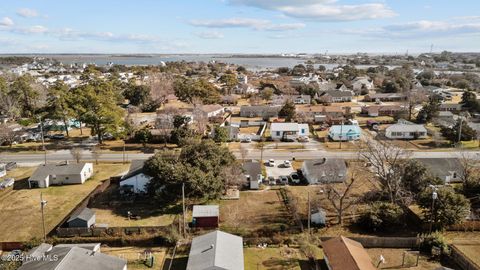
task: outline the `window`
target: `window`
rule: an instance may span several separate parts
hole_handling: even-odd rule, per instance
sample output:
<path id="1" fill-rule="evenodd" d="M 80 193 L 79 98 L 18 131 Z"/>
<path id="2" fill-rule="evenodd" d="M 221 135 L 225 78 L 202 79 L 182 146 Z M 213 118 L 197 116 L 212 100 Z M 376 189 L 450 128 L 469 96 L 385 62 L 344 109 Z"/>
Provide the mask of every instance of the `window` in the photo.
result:
<path id="1" fill-rule="evenodd" d="M 276 131 L 276 134 L 277 136 L 281 136 L 281 132 L 280 131 Z"/>
<path id="2" fill-rule="evenodd" d="M 301 133 L 304 134 L 306 133 L 305 129 L 301 129 Z"/>

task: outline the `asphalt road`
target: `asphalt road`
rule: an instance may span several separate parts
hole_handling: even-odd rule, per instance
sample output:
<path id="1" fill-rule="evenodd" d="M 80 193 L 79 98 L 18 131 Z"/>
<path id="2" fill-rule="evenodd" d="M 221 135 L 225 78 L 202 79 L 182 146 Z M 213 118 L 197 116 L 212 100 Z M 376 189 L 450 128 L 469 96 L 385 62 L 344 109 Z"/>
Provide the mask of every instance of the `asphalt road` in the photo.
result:
<path id="1" fill-rule="evenodd" d="M 327 151 L 323 149 L 302 149 L 296 150 L 274 149 L 265 149 L 262 154 L 259 149 L 245 149 L 243 154 L 238 151 L 233 151 L 237 158 L 254 159 L 260 159 L 261 157 L 265 160 L 267 159 L 284 160 L 299 159 L 303 160 L 308 159 L 331 158 L 335 157 L 340 158 L 353 159 L 358 158 L 358 152 L 350 151 Z M 0 162 L 8 162 L 12 161 L 26 165 L 36 165 L 44 162 L 44 155 L 41 151 L 37 153 L 0 153 Z M 462 153 L 468 153 L 468 156 L 475 159 L 480 159 L 480 151 L 467 151 L 455 150 L 453 151 L 418 151 L 412 153 L 412 158 L 458 158 L 462 156 Z M 110 152 L 108 153 L 102 153 L 99 158 L 99 161 L 118 162 L 135 160 L 136 159 L 146 159 L 154 154 L 132 153 L 126 153 L 125 155 L 121 152 Z M 74 159 L 68 150 L 61 150 L 47 152 L 47 161 L 53 163 L 67 160 L 72 161 Z M 88 150 L 82 151 L 82 160 L 94 160 L 92 153 Z"/>

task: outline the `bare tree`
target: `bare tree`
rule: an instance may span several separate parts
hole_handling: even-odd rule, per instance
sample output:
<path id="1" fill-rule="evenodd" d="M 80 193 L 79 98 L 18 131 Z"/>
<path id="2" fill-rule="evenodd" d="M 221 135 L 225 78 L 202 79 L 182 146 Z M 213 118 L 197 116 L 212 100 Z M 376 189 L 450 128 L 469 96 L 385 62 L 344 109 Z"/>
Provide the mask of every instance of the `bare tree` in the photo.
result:
<path id="1" fill-rule="evenodd" d="M 472 154 L 466 152 L 462 152 L 460 155 L 459 160 L 461 164 L 461 171 L 459 176 L 461 179 L 464 186 L 468 186 L 475 183 L 479 181 L 479 163 Z"/>
<path id="2" fill-rule="evenodd" d="M 146 84 L 150 87 L 150 92 L 152 99 L 156 101 L 160 104 L 164 104 L 167 100 L 168 95 L 174 94 L 174 86 L 173 86 L 175 79 L 172 74 L 164 73 L 150 73 Z"/>
<path id="3" fill-rule="evenodd" d="M 343 178 L 335 172 L 326 174 L 331 177 L 325 186 L 325 191 L 326 199 L 333 208 L 336 214 L 338 224 L 343 225 L 343 219 L 345 214 L 348 209 L 355 205 L 358 201 L 357 197 L 353 196 L 352 191 L 356 186 L 355 185 L 358 175 L 356 175 L 355 169 L 352 169 L 351 176 L 349 177 L 347 176 L 343 182 L 341 178 Z"/>
<path id="4" fill-rule="evenodd" d="M 10 126 L 6 124 L 0 124 L 0 145 L 3 144 L 5 144 L 11 146 L 14 142 L 17 136 L 17 132 Z"/>
<path id="5" fill-rule="evenodd" d="M 244 183 L 243 170 L 241 165 L 237 162 L 232 165 L 227 167 L 223 169 L 221 173 L 224 180 L 224 188 L 225 192 L 231 187 L 239 187 Z"/>
<path id="6" fill-rule="evenodd" d="M 82 153 L 82 149 L 78 147 L 74 147 L 70 149 L 70 152 L 72 156 L 77 163 L 80 163 L 81 160 L 83 155 Z"/>
<path id="7" fill-rule="evenodd" d="M 195 98 L 191 101 L 194 107 L 193 112 L 193 118 L 194 128 L 198 134 L 203 135 L 201 136 L 205 135 L 205 134 L 207 130 L 208 118 L 204 111 L 202 109 L 203 104 L 201 100 L 199 98 Z"/>
<path id="8" fill-rule="evenodd" d="M 173 123 L 174 121 L 175 116 L 180 114 L 179 110 L 177 108 L 173 107 L 166 106 L 163 110 L 157 112 L 156 127 L 158 131 L 164 142 L 165 146 L 167 146 L 167 141 L 168 143 L 171 133 L 171 132 L 174 127 Z"/>
<path id="9" fill-rule="evenodd" d="M 406 99 L 405 104 L 407 109 L 408 119 L 409 120 L 411 120 L 416 106 L 421 104 L 424 102 L 428 101 L 428 97 L 427 96 L 423 90 L 416 90 L 410 89 L 406 91 Z"/>
<path id="10" fill-rule="evenodd" d="M 365 143 L 365 148 L 360 153 L 360 157 L 366 161 L 371 168 L 379 185 L 379 189 L 386 193 L 389 199 L 393 203 L 405 203 L 405 193 L 402 187 L 403 167 L 404 163 L 410 156 L 410 152 L 404 150 L 389 143 L 382 141 L 375 141 L 372 139 L 368 139 Z"/>
<path id="11" fill-rule="evenodd" d="M 252 95 L 249 100 L 249 103 L 252 105 L 258 105 L 262 102 L 262 98 L 260 96 L 256 95 Z"/>

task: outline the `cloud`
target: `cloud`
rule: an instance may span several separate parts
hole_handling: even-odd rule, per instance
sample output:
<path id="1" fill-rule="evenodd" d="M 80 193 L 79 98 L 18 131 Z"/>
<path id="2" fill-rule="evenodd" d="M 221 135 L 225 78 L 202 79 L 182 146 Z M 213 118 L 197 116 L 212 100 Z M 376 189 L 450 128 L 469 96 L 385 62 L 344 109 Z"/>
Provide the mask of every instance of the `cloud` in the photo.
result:
<path id="1" fill-rule="evenodd" d="M 225 36 L 221 33 L 216 31 L 210 31 L 206 32 L 200 32 L 196 33 L 197 36 L 203 39 L 220 39 L 224 37 Z"/>
<path id="2" fill-rule="evenodd" d="M 349 21 L 375 19 L 394 17 L 396 14 L 394 11 L 383 3 L 348 4 L 339 4 L 337 0 L 299 0 L 295 1 L 283 0 L 230 0 L 229 3 L 233 5 L 238 5 L 251 6 L 268 10 L 278 11 L 287 16 L 291 17 L 323 21 Z"/>
<path id="3" fill-rule="evenodd" d="M 47 33 L 49 32 L 48 28 L 45 27 L 40 25 L 33 25 L 35 26 L 23 27 L 15 27 L 8 30 L 11 32 L 23 34 L 36 34 Z"/>
<path id="4" fill-rule="evenodd" d="M 33 9 L 23 8 L 20 9 L 16 11 L 17 15 L 26 18 L 37 17 L 39 15 L 37 11 Z"/>
<path id="5" fill-rule="evenodd" d="M 381 27 L 360 29 L 345 29 L 338 32 L 342 34 L 357 35 L 367 37 L 387 38 L 394 39 L 409 39 L 423 37 L 441 37 L 462 35 L 469 34 L 480 34 L 480 22 L 467 22 L 467 20 L 461 21 L 456 20 L 444 21 L 437 21 L 419 20 L 421 21 L 416 21 L 390 25 Z"/>
<path id="6" fill-rule="evenodd" d="M 13 20 L 8 17 L 3 17 L 0 21 L 0 26 L 2 26 L 9 27 L 14 25 L 14 24 Z"/>
<path id="7" fill-rule="evenodd" d="M 267 20 L 256 19 L 250 18 L 229 18 L 231 19 L 209 20 L 193 20 L 189 22 L 192 26 L 212 28 L 248 28 L 256 30 L 271 31 L 280 31 L 295 30 L 300 29 L 305 27 L 305 24 L 301 23 L 279 24 L 275 24 Z"/>

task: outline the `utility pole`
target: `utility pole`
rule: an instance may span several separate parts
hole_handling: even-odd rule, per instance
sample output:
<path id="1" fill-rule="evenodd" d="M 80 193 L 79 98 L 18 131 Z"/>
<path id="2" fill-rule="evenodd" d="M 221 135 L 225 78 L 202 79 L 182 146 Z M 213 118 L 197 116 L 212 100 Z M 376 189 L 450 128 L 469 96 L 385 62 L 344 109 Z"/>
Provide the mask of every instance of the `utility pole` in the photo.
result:
<path id="1" fill-rule="evenodd" d="M 311 235 L 311 208 L 310 197 L 310 193 L 308 190 L 307 194 L 308 206 L 308 234 Z"/>
<path id="2" fill-rule="evenodd" d="M 45 243 L 46 241 L 46 229 L 45 225 L 44 210 L 45 205 L 46 207 L 47 201 L 45 200 L 43 200 L 43 192 L 42 194 L 41 192 L 40 197 L 41 213 L 42 219 L 43 235 L 43 239 Z"/>
<path id="3" fill-rule="evenodd" d="M 183 207 L 182 205 L 183 211 L 183 235 L 185 239 L 186 237 L 186 215 L 185 210 L 186 212 L 185 205 L 185 183 L 183 183 L 182 186 L 182 201 Z"/>
<path id="4" fill-rule="evenodd" d="M 43 126 L 43 122 L 41 118 L 42 117 L 39 117 L 41 133 L 42 147 L 43 152 L 44 150 L 44 163 L 46 166 L 47 162 L 47 154 L 45 144 L 44 137 Z"/>
<path id="5" fill-rule="evenodd" d="M 124 165 L 126 161 L 125 156 L 126 152 L 125 147 L 125 142 L 124 140 L 123 147 L 123 163 Z"/>
<path id="6" fill-rule="evenodd" d="M 339 149 L 342 149 L 343 131 L 343 124 L 344 124 L 342 120 L 341 124 L 340 133 L 340 138 Z"/>

